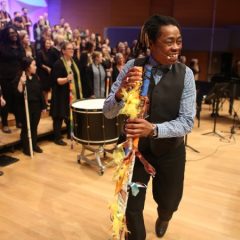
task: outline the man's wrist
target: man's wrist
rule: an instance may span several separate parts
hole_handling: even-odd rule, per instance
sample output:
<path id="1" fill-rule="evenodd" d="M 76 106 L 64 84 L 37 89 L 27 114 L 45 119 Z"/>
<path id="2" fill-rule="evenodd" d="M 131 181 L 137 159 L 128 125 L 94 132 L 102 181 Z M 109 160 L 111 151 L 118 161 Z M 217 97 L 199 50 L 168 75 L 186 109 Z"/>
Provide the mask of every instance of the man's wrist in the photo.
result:
<path id="1" fill-rule="evenodd" d="M 152 124 L 152 130 L 150 134 L 150 137 L 153 138 L 157 138 L 158 136 L 158 129 L 157 124 Z"/>
<path id="2" fill-rule="evenodd" d="M 115 94 L 115 98 L 117 102 L 120 102 L 122 99 L 122 91 L 120 88 Z"/>

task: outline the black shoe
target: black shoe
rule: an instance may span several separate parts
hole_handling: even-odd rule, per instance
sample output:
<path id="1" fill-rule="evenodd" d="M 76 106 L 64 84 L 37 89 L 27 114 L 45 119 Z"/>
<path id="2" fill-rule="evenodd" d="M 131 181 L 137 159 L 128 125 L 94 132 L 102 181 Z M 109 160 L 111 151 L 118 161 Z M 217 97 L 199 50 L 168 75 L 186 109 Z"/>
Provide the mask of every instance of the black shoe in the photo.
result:
<path id="1" fill-rule="evenodd" d="M 44 151 L 37 145 L 37 146 L 33 148 L 34 152 L 41 153 Z"/>
<path id="2" fill-rule="evenodd" d="M 155 230 L 157 237 L 162 238 L 166 232 L 168 227 L 169 221 L 163 221 L 158 218 L 155 225 Z"/>
<path id="3" fill-rule="evenodd" d="M 58 145 L 65 146 L 67 145 L 67 143 L 60 139 L 59 140 L 55 140 L 54 143 Z"/>
<path id="4" fill-rule="evenodd" d="M 3 132 L 9 134 L 11 133 L 11 131 L 9 127 L 7 126 L 3 126 L 2 129 Z"/>
<path id="5" fill-rule="evenodd" d="M 28 156 L 32 156 L 31 155 L 29 150 L 23 150 L 23 153 Z"/>
<path id="6" fill-rule="evenodd" d="M 1 170 L 0 172 L 0 176 L 2 176 L 4 174 Z"/>

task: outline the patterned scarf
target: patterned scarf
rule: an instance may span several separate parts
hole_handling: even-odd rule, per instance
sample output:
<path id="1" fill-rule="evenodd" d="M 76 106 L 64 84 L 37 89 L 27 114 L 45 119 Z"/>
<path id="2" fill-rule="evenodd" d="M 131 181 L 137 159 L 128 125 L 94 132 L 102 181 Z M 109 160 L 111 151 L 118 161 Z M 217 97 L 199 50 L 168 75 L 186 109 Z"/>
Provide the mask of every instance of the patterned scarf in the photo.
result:
<path id="1" fill-rule="evenodd" d="M 75 82 L 75 78 L 72 85 L 73 87 L 72 91 L 73 99 L 72 99 L 73 101 L 77 100 L 77 91 L 79 91 L 80 100 L 81 99 L 83 98 L 82 91 L 82 87 L 81 83 L 80 74 L 79 70 L 74 60 L 72 59 L 71 58 L 72 65 L 74 69 L 77 74 L 78 90 L 76 87 Z M 65 57 L 61 57 L 61 59 L 63 63 L 68 74 L 72 72 L 71 68 L 70 67 L 67 63 L 65 59 L 63 58 Z"/>

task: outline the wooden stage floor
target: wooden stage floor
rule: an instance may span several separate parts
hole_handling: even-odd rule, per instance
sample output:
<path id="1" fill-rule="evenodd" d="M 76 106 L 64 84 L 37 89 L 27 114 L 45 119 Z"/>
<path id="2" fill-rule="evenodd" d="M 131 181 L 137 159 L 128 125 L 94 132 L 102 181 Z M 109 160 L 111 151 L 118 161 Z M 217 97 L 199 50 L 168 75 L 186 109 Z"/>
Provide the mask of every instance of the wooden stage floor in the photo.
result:
<path id="1" fill-rule="evenodd" d="M 4 175 L 0 177 L 0 240 L 105 240 L 110 239 L 110 222 L 108 205 L 113 200 L 114 184 L 112 180 L 114 168 L 108 166 L 103 176 L 99 176 L 95 167 L 86 164 L 78 165 L 77 158 L 82 145 L 75 143 L 72 151 L 70 145 L 62 147 L 57 145 L 50 141 L 44 140 L 39 143 L 45 152 L 41 154 L 35 154 L 33 159 L 23 155 L 19 150 L 7 154 L 20 159 L 18 162 L 2 168 L 0 170 L 4 171 Z M 240 129 L 236 127 L 236 134 L 229 140 L 232 123 L 232 117 L 228 115 L 226 102 L 220 112 L 221 117 L 217 119 L 217 130 L 227 138 L 221 139 L 215 135 L 201 135 L 207 132 L 211 132 L 213 128 L 213 120 L 210 116 L 211 112 L 208 105 L 204 105 L 201 117 L 200 128 L 197 127 L 197 119 L 193 132 L 188 135 L 188 145 L 197 149 L 200 153 L 195 152 L 187 147 L 187 157 L 184 194 L 179 209 L 175 214 L 163 239 L 168 240 L 240 240 Z M 155 221 L 157 216 L 156 205 L 152 198 L 150 183 L 148 190 L 144 214 L 147 233 L 147 240 L 157 239 L 154 232 Z M 235 106 L 239 115 L 240 103 Z M 50 121 L 48 126 L 52 126 Z"/>
<path id="2" fill-rule="evenodd" d="M 9 134 L 3 133 L 0 129 L 0 149 L 1 149 L 7 146 L 15 146 L 15 145 L 20 143 L 20 134 L 21 130 L 20 129 L 15 127 L 15 122 L 14 117 L 11 113 L 8 120 L 10 128 L 12 132 L 13 133 Z M 38 129 L 38 136 L 40 137 L 46 135 L 52 134 L 52 120 L 49 116 L 48 112 L 42 114 L 42 119 L 41 117 Z"/>

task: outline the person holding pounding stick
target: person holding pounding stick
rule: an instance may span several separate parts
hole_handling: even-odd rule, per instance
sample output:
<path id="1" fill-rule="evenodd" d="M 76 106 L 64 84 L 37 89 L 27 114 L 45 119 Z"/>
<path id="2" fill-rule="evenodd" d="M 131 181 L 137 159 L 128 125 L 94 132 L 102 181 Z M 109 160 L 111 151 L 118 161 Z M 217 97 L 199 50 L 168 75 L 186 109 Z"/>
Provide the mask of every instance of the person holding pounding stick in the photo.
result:
<path id="1" fill-rule="evenodd" d="M 19 108 L 21 108 L 21 116 L 20 116 L 22 127 L 20 136 L 23 148 L 23 153 L 26 155 L 31 156 L 31 149 L 30 144 L 32 143 L 32 147 L 33 151 L 38 153 L 42 153 L 44 151 L 37 145 L 37 130 L 38 126 L 41 116 L 41 112 L 46 109 L 46 105 L 44 99 L 41 89 L 40 81 L 36 73 L 36 62 L 33 58 L 29 57 L 24 57 L 22 63 L 22 70 L 23 68 L 22 74 L 19 79 L 17 86 L 17 90 L 19 99 Z M 27 125 L 27 119 L 29 114 L 30 126 Z M 28 112 L 24 103 L 25 102 L 23 101 L 27 101 L 28 107 Z M 29 131 L 28 127 L 30 127 L 31 137 L 29 135 Z M 27 90 L 27 94 L 23 95 L 25 90 Z M 32 142 L 30 142 L 29 142 L 31 138 Z M 23 99 L 27 97 L 27 99 Z"/>
<path id="2" fill-rule="evenodd" d="M 191 70 L 185 65 L 177 61 L 182 48 L 182 38 L 180 26 L 174 18 L 168 16 L 154 15 L 149 18 L 143 25 L 136 49 L 141 52 L 149 48 L 151 52 L 150 57 L 145 58 L 143 66 L 151 65 L 151 74 L 150 85 L 148 91 L 149 104 L 147 118 L 143 119 L 138 118 L 132 119 L 128 119 L 125 125 L 124 130 L 127 137 L 140 137 L 138 148 L 141 153 L 144 157 L 156 170 L 156 174 L 153 179 L 152 188 L 153 197 L 157 204 L 157 211 L 158 215 L 155 226 L 156 235 L 160 238 L 163 237 L 174 212 L 177 210 L 182 197 L 186 156 L 185 153 L 184 136 L 192 130 L 194 122 L 195 110 L 195 97 L 196 97 L 194 76 Z M 110 93 L 104 104 L 103 111 L 104 115 L 108 118 L 113 118 L 117 116 L 124 105 L 123 98 L 123 89 L 130 89 L 135 86 L 137 81 L 142 81 L 142 74 L 135 65 L 136 58 L 128 61 L 118 76 L 116 81 L 113 85 Z M 126 222 L 129 233 L 125 238 L 129 240 L 142 240 L 146 239 L 146 233 L 143 216 L 143 212 L 146 192 L 146 188 L 140 188 L 137 196 L 133 196 L 130 190 L 126 212 Z M 145 170 L 143 165 L 140 161 L 136 160 L 133 172 L 133 182 L 139 182 L 147 185 L 150 179 L 150 175 Z"/>

